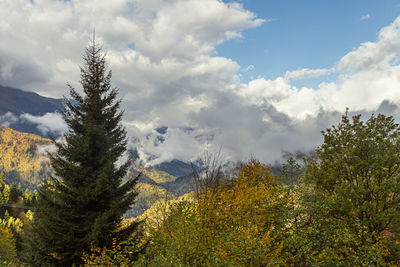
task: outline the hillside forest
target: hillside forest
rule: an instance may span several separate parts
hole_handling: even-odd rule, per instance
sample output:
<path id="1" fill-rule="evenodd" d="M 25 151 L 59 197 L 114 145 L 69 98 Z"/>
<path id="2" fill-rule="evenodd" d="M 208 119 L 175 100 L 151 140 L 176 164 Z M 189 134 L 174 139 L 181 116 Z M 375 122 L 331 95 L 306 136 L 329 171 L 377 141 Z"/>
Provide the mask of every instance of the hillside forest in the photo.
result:
<path id="1" fill-rule="evenodd" d="M 202 161 L 188 171 L 188 165 L 182 165 L 179 179 L 165 165 L 146 169 L 134 167 L 131 160 L 116 164 L 127 148 L 126 133 L 121 124 L 122 114 L 117 90 L 110 85 L 111 72 L 107 72 L 105 58 L 94 40 L 86 50 L 80 81 L 84 94 L 80 95 L 72 86 L 69 92 L 73 100 L 66 103 L 64 119 L 69 128 L 62 141 L 52 141 L 1 127 L 0 150 L 0 251 L 0 266 L 396 266 L 400 265 L 400 127 L 391 116 L 379 114 L 364 118 L 359 115 L 349 117 L 347 110 L 339 123 L 323 131 L 323 142 L 309 156 L 291 156 L 277 169 L 254 158 L 235 164 L 227 164 L 217 155 L 206 152 Z M 53 144 L 56 149 L 44 156 L 39 153 L 38 147 Z"/>

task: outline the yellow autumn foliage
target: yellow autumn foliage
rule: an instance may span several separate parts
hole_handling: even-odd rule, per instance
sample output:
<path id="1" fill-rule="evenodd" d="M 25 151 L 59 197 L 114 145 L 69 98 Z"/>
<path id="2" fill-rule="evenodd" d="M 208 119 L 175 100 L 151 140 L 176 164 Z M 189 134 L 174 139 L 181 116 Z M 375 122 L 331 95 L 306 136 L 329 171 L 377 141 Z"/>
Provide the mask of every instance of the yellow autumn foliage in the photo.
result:
<path id="1" fill-rule="evenodd" d="M 9 178 L 17 179 L 21 179 L 32 183 L 36 183 L 40 180 L 39 177 L 50 170 L 50 164 L 42 160 L 37 150 L 38 146 L 51 144 L 51 140 L 42 138 L 32 134 L 23 133 L 7 128 L 0 126 L 0 170 L 3 170 Z M 12 177 L 13 175 L 18 173 L 19 177 Z"/>
<path id="2" fill-rule="evenodd" d="M 155 168 L 147 169 L 143 169 L 145 168 L 141 169 L 140 168 L 140 172 L 147 176 L 155 182 L 158 183 L 172 182 L 172 181 L 176 180 L 176 177 L 168 173 L 163 171 L 157 170 Z"/>
<path id="3" fill-rule="evenodd" d="M 282 244 L 279 240 L 278 228 L 280 216 L 279 212 L 285 200 L 282 196 L 279 183 L 272 174 L 270 168 L 255 160 L 251 160 L 244 165 L 236 178 L 226 184 L 215 189 L 206 189 L 201 192 L 201 196 L 198 202 L 198 210 L 202 224 L 207 230 L 203 232 L 204 247 L 214 251 L 219 259 L 227 263 L 242 266 L 246 265 L 261 266 L 274 262 L 279 263 L 279 258 L 282 248 Z"/>
<path id="4" fill-rule="evenodd" d="M 92 248 L 91 253 L 84 253 L 82 257 L 83 262 L 83 266 L 120 266 L 122 267 L 127 266 L 131 266 L 131 261 L 122 251 L 121 245 L 117 243 L 114 238 L 112 246 L 110 249 L 104 248 L 103 249 L 97 248 Z"/>
<path id="5" fill-rule="evenodd" d="M 139 257 L 134 263 L 130 262 L 134 266 L 265 266 L 269 264 L 284 265 L 282 258 L 283 240 L 281 230 L 284 224 L 282 220 L 282 208 L 286 203 L 286 198 L 277 179 L 272 174 L 270 168 L 255 160 L 249 160 L 235 177 L 214 187 L 202 188 L 198 194 L 192 194 L 178 200 L 165 199 L 160 201 L 153 207 L 154 214 L 145 213 L 147 230 L 145 238 L 149 243 L 145 254 Z M 96 249 L 83 257 L 86 266 L 128 266 L 130 252 L 134 254 L 135 250 L 123 249 L 117 243 L 110 249 Z"/>
<path id="6" fill-rule="evenodd" d="M 215 187 L 202 188 L 198 194 L 194 194 L 195 198 L 190 201 L 185 200 L 168 204 L 167 217 L 154 227 L 150 229 L 151 242 L 146 255 L 139 260 L 138 266 L 263 266 L 274 263 L 281 264 L 281 253 L 283 245 L 280 234 L 281 220 L 281 208 L 285 202 L 279 183 L 271 173 L 270 168 L 255 160 L 251 160 L 244 165 L 238 175 L 227 182 L 219 184 Z"/>

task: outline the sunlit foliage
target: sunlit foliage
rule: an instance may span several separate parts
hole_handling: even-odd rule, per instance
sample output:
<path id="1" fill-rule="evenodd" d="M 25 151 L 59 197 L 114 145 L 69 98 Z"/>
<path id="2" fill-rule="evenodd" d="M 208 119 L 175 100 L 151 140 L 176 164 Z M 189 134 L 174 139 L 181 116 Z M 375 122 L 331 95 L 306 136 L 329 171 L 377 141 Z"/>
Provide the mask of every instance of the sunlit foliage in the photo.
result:
<path id="1" fill-rule="evenodd" d="M 269 168 L 254 159 L 245 164 L 238 175 L 231 180 L 214 188 L 209 187 L 201 189 L 198 200 L 190 201 L 182 201 L 175 204 L 171 207 L 166 220 L 156 228 L 151 230 L 151 242 L 146 257 L 140 260 L 151 266 L 218 266 L 237 265 L 242 266 L 248 264 L 258 266 L 273 262 L 277 263 L 281 262 L 280 255 L 282 248 L 282 242 L 280 236 L 280 230 L 283 224 L 281 213 L 286 200 L 281 193 L 280 184 L 271 173 Z"/>
<path id="2" fill-rule="evenodd" d="M 292 246 L 287 248 L 295 257 L 294 262 L 312 265 L 339 265 L 358 266 L 399 265 L 399 248 L 400 188 L 400 128 L 398 124 L 394 123 L 394 119 L 383 115 L 373 116 L 364 122 L 359 115 L 349 119 L 346 112 L 339 124 L 323 132 L 324 142 L 316 151 L 317 157 L 313 160 L 307 163 L 304 175 L 305 184 L 295 192 L 299 198 L 296 211 L 291 217 L 298 219 L 292 225 L 291 234 L 288 239 Z"/>
<path id="3" fill-rule="evenodd" d="M 38 151 L 38 146 L 49 145 L 51 141 L 32 134 L 22 133 L 0 126 L 0 170 L 4 171 L 9 183 L 16 182 L 25 181 L 29 183 L 39 183 L 41 179 L 50 173 L 50 163 L 41 157 Z"/>

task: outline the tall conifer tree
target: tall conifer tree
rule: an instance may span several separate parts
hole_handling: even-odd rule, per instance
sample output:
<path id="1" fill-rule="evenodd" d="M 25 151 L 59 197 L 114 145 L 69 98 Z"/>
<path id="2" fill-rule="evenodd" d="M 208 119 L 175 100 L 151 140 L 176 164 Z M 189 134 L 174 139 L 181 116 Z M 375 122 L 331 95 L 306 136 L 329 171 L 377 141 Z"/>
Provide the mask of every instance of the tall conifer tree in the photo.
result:
<path id="1" fill-rule="evenodd" d="M 106 61 L 93 37 L 92 44 L 87 48 L 84 57 L 84 64 L 81 68 L 81 78 L 80 82 L 83 88 L 84 96 L 80 95 L 73 87 L 69 86 L 72 100 L 66 100 L 66 105 L 63 117 L 69 129 L 64 136 L 65 142 L 55 142 L 57 153 L 49 154 L 54 172 L 54 177 L 50 178 L 41 188 L 27 247 L 30 252 L 25 255 L 25 260 L 32 265 L 45 265 L 68 266 L 80 264 L 82 252 L 88 252 L 92 246 L 99 247 L 110 247 L 114 239 L 121 241 L 126 239 L 138 229 L 139 224 L 135 222 L 121 230 L 121 223 L 123 215 L 134 202 L 137 194 L 134 188 L 137 181 L 137 177 L 126 182 L 122 181 L 127 171 L 129 161 L 121 165 L 116 163 L 126 150 L 126 133 L 121 124 L 122 113 L 119 109 L 121 100 L 117 99 L 118 90 L 110 85 L 111 71 L 107 72 Z"/>

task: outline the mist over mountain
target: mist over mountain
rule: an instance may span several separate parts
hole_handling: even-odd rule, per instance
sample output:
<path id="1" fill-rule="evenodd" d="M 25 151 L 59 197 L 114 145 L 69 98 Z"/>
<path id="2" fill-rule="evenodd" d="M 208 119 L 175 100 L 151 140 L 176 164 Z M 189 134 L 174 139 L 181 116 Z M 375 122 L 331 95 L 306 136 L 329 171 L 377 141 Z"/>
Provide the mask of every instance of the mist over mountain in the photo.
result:
<path id="1" fill-rule="evenodd" d="M 63 99 L 59 99 L 44 97 L 36 93 L 14 88 L 2 86 L 0 84 L 0 125 L 22 132 L 35 134 L 46 138 L 51 137 L 56 137 L 60 135 L 62 128 L 62 122 L 60 122 L 61 115 L 60 114 L 63 109 Z"/>
<path id="2" fill-rule="evenodd" d="M 7 184 L 21 184 L 22 188 L 37 189 L 40 184 L 52 173 L 52 169 L 46 153 L 54 150 L 51 140 L 32 134 L 20 132 L 7 127 L 0 126 L 0 173 L 3 172 Z M 186 193 L 192 190 L 192 167 L 190 164 L 176 160 L 169 162 L 165 162 L 148 168 L 140 167 L 133 163 L 135 158 L 128 153 L 132 161 L 126 179 L 132 179 L 140 174 L 138 189 L 139 194 L 137 202 L 127 216 L 138 216 L 153 205 L 153 204 L 159 197 L 167 194 L 170 197 L 175 197 Z"/>
<path id="3" fill-rule="evenodd" d="M 59 137 L 65 128 L 64 124 L 61 117 L 61 113 L 63 110 L 63 99 L 45 97 L 33 92 L 26 91 L 19 89 L 0 85 L 0 125 L 23 133 L 31 133 L 45 138 L 52 137 Z M 154 166 L 156 170 L 165 172 L 177 177 L 188 175 L 192 170 L 190 165 L 178 160 L 173 160 L 160 163 Z M 168 126 L 153 129 L 157 134 L 156 138 L 160 143 L 164 142 L 163 135 L 167 134 Z M 139 159 L 140 155 L 135 147 L 131 147 L 129 151 L 129 157 L 135 160 Z M 149 134 L 148 139 L 153 138 Z"/>

